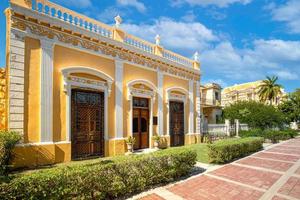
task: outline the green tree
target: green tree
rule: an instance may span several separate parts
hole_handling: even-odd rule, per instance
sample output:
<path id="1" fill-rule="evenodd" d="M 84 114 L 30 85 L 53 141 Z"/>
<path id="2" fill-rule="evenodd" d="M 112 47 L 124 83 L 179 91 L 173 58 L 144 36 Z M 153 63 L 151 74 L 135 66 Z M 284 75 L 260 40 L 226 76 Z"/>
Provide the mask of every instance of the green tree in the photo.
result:
<path id="1" fill-rule="evenodd" d="M 284 114 L 285 120 L 288 123 L 292 122 L 296 122 L 300 121 L 300 89 L 296 89 L 296 91 L 290 94 L 289 95 L 287 99 L 278 107 L 280 111 Z"/>
<path id="2" fill-rule="evenodd" d="M 270 105 L 266 105 L 266 104 L 260 102 L 250 101 L 239 101 L 223 109 L 223 118 L 225 119 L 229 119 L 232 121 L 235 119 L 239 119 L 241 123 L 247 123 L 251 128 L 255 128 L 266 129 L 274 127 L 282 127 L 284 120 L 283 114 L 276 108 Z"/>
<path id="3" fill-rule="evenodd" d="M 259 87 L 259 92 L 258 90 L 259 97 L 262 102 L 266 102 L 268 100 L 270 104 L 271 105 L 272 105 L 272 101 L 274 101 L 278 95 L 282 94 L 281 90 L 283 87 L 279 84 L 276 82 L 278 81 L 278 77 L 274 76 L 271 77 L 267 76 L 265 80 L 263 80 L 261 85 Z"/>

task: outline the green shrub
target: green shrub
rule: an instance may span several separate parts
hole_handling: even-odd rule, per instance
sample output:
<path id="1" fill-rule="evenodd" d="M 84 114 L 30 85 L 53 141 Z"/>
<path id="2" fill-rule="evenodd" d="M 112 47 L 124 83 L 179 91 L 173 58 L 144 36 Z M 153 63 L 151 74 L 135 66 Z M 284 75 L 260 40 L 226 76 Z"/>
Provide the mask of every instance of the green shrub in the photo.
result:
<path id="1" fill-rule="evenodd" d="M 247 131 L 243 131 L 243 130 L 239 132 L 239 136 L 243 138 L 248 137 L 262 137 L 263 135 L 263 130 L 259 129 L 255 128 L 257 129 L 253 128 L 255 129 L 251 129 Z"/>
<path id="2" fill-rule="evenodd" d="M 276 143 L 280 141 L 281 140 L 286 140 L 296 137 L 298 134 L 298 132 L 293 130 L 287 129 L 288 130 L 283 130 L 279 131 L 275 130 L 268 130 L 264 131 L 263 137 L 266 139 L 272 140 L 271 141 L 272 143 Z"/>
<path id="3" fill-rule="evenodd" d="M 140 191 L 157 184 L 169 182 L 180 177 L 188 174 L 193 167 L 196 161 L 196 153 L 190 150 L 180 149 L 168 149 L 145 155 L 139 155 L 123 156 L 115 158 L 103 160 L 98 163 L 68 166 L 62 166 L 51 169 L 38 171 L 31 173 L 23 174 L 14 178 L 9 182 L 0 185 L 0 199 L 111 199 L 125 196 Z"/>
<path id="4" fill-rule="evenodd" d="M 21 139 L 21 138 L 20 134 L 16 132 L 6 131 L 0 131 L 0 175 L 7 175 L 8 171 L 10 166 L 9 165 L 13 158 L 13 150 L 15 146 Z"/>
<path id="5" fill-rule="evenodd" d="M 252 137 L 248 138 L 234 139 L 229 139 L 218 141 L 212 144 L 208 145 L 208 151 L 209 161 L 212 163 L 226 163 L 235 159 L 240 158 L 249 154 L 257 151 L 261 149 L 262 149 L 262 145 L 264 141 L 264 139 L 259 137 Z"/>

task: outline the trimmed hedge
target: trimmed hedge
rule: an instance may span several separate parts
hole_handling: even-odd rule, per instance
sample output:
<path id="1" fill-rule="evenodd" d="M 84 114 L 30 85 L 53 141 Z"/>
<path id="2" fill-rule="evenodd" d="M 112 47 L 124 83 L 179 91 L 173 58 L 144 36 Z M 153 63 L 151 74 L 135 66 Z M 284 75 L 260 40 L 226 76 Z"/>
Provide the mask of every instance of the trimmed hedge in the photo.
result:
<path id="1" fill-rule="evenodd" d="M 212 163 L 226 163 L 238 158 L 240 158 L 250 154 L 251 153 L 258 151 L 263 148 L 262 144 L 263 146 L 264 139 L 260 137 L 249 137 L 251 138 L 230 139 L 218 141 L 212 144 L 208 145 L 208 150 L 209 162 Z"/>
<path id="2" fill-rule="evenodd" d="M 281 131 L 277 130 L 266 130 L 256 129 L 252 129 L 248 131 L 241 131 L 240 134 L 241 137 L 262 137 L 265 139 L 269 140 L 273 143 L 276 143 L 280 141 L 281 140 L 287 140 L 293 138 L 294 138 L 298 135 L 298 131 L 290 129 L 282 130 Z"/>
<path id="3" fill-rule="evenodd" d="M 143 155 L 124 156 L 100 161 L 96 163 L 90 164 L 67 166 L 62 166 L 50 169 L 38 171 L 31 173 L 19 175 L 7 183 L 0 184 L 0 199 L 112 199 L 143 191 L 147 188 L 157 184 L 170 182 L 182 176 L 187 175 L 194 166 L 196 162 L 196 153 L 190 150 L 180 149 L 175 149 L 164 150 L 149 154 Z"/>

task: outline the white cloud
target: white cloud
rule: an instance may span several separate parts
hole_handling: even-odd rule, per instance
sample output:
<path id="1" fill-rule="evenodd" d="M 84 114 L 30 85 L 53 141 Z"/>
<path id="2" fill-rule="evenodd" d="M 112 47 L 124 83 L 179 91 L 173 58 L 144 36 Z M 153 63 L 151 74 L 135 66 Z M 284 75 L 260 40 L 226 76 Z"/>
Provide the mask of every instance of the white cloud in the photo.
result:
<path id="1" fill-rule="evenodd" d="M 298 0 L 289 0 L 288 2 L 282 5 L 277 6 L 273 4 L 272 3 L 270 7 L 269 5 L 269 10 L 271 10 L 272 18 L 273 20 L 287 23 L 288 31 L 288 32 L 293 33 L 300 33 L 300 1 Z"/>
<path id="2" fill-rule="evenodd" d="M 184 51 L 186 55 L 191 55 L 197 50 L 204 49 L 208 47 L 210 42 L 218 41 L 218 37 L 209 29 L 202 24 L 198 22 L 190 22 L 176 21 L 172 19 L 163 17 L 155 21 L 151 24 L 138 24 L 140 25 L 132 24 L 122 24 L 122 28 L 128 32 L 152 42 L 154 42 L 154 38 L 157 33 L 161 36 L 161 41 L 162 45 L 168 48 L 178 51 Z"/>
<path id="3" fill-rule="evenodd" d="M 206 7 L 207 6 L 212 5 L 223 8 L 226 7 L 227 7 L 231 4 L 238 3 L 245 5 L 251 2 L 253 0 L 171 0 L 171 5 L 174 6 L 181 6 L 181 5 L 186 3 L 191 5 L 194 6 L 194 5 Z"/>
<path id="4" fill-rule="evenodd" d="M 131 6 L 135 8 L 140 12 L 142 13 L 146 11 L 146 9 L 145 5 L 137 0 L 117 0 L 117 4 L 123 6 Z"/>
<path id="5" fill-rule="evenodd" d="M 113 6 L 109 7 L 108 7 L 104 10 L 100 12 L 96 16 L 96 18 L 102 22 L 109 23 L 114 23 L 114 17 L 118 15 L 119 15 L 123 18 L 126 17 L 126 12 L 124 12 L 118 8 Z"/>
<path id="6" fill-rule="evenodd" d="M 229 79 L 240 80 L 248 80 L 246 79 L 256 80 L 262 78 L 266 75 L 276 75 L 285 80 L 295 80 L 299 79 L 300 69 L 299 70 L 300 56 L 300 42 L 296 41 L 270 40 L 254 40 L 252 48 L 235 49 L 230 42 L 222 42 L 211 49 L 204 50 L 201 55 L 202 67 L 205 72 L 211 70 L 217 74 L 225 77 Z"/>

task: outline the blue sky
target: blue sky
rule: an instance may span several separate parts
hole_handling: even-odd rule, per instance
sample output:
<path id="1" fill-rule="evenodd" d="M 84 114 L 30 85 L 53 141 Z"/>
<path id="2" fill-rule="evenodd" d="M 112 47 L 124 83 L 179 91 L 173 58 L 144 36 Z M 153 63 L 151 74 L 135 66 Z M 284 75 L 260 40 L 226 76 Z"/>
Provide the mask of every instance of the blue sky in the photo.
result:
<path id="1" fill-rule="evenodd" d="M 197 50 L 200 54 L 201 69 L 203 74 L 202 79 L 203 83 L 212 82 L 218 82 L 224 87 L 239 83 L 263 79 L 267 75 L 275 75 L 279 77 L 280 82 L 288 92 L 300 87 L 300 0 L 174 0 L 52 0 L 55 2 L 103 22 L 110 24 L 114 23 L 113 17 L 118 14 L 123 18 L 122 28 L 128 32 L 154 43 L 155 34 L 160 34 L 162 46 L 191 58 Z M 0 66 L 5 66 L 5 17 L 3 13 L 0 18 Z M 1 12 L 8 6 L 8 2 L 3 0 L 0 6 Z"/>

